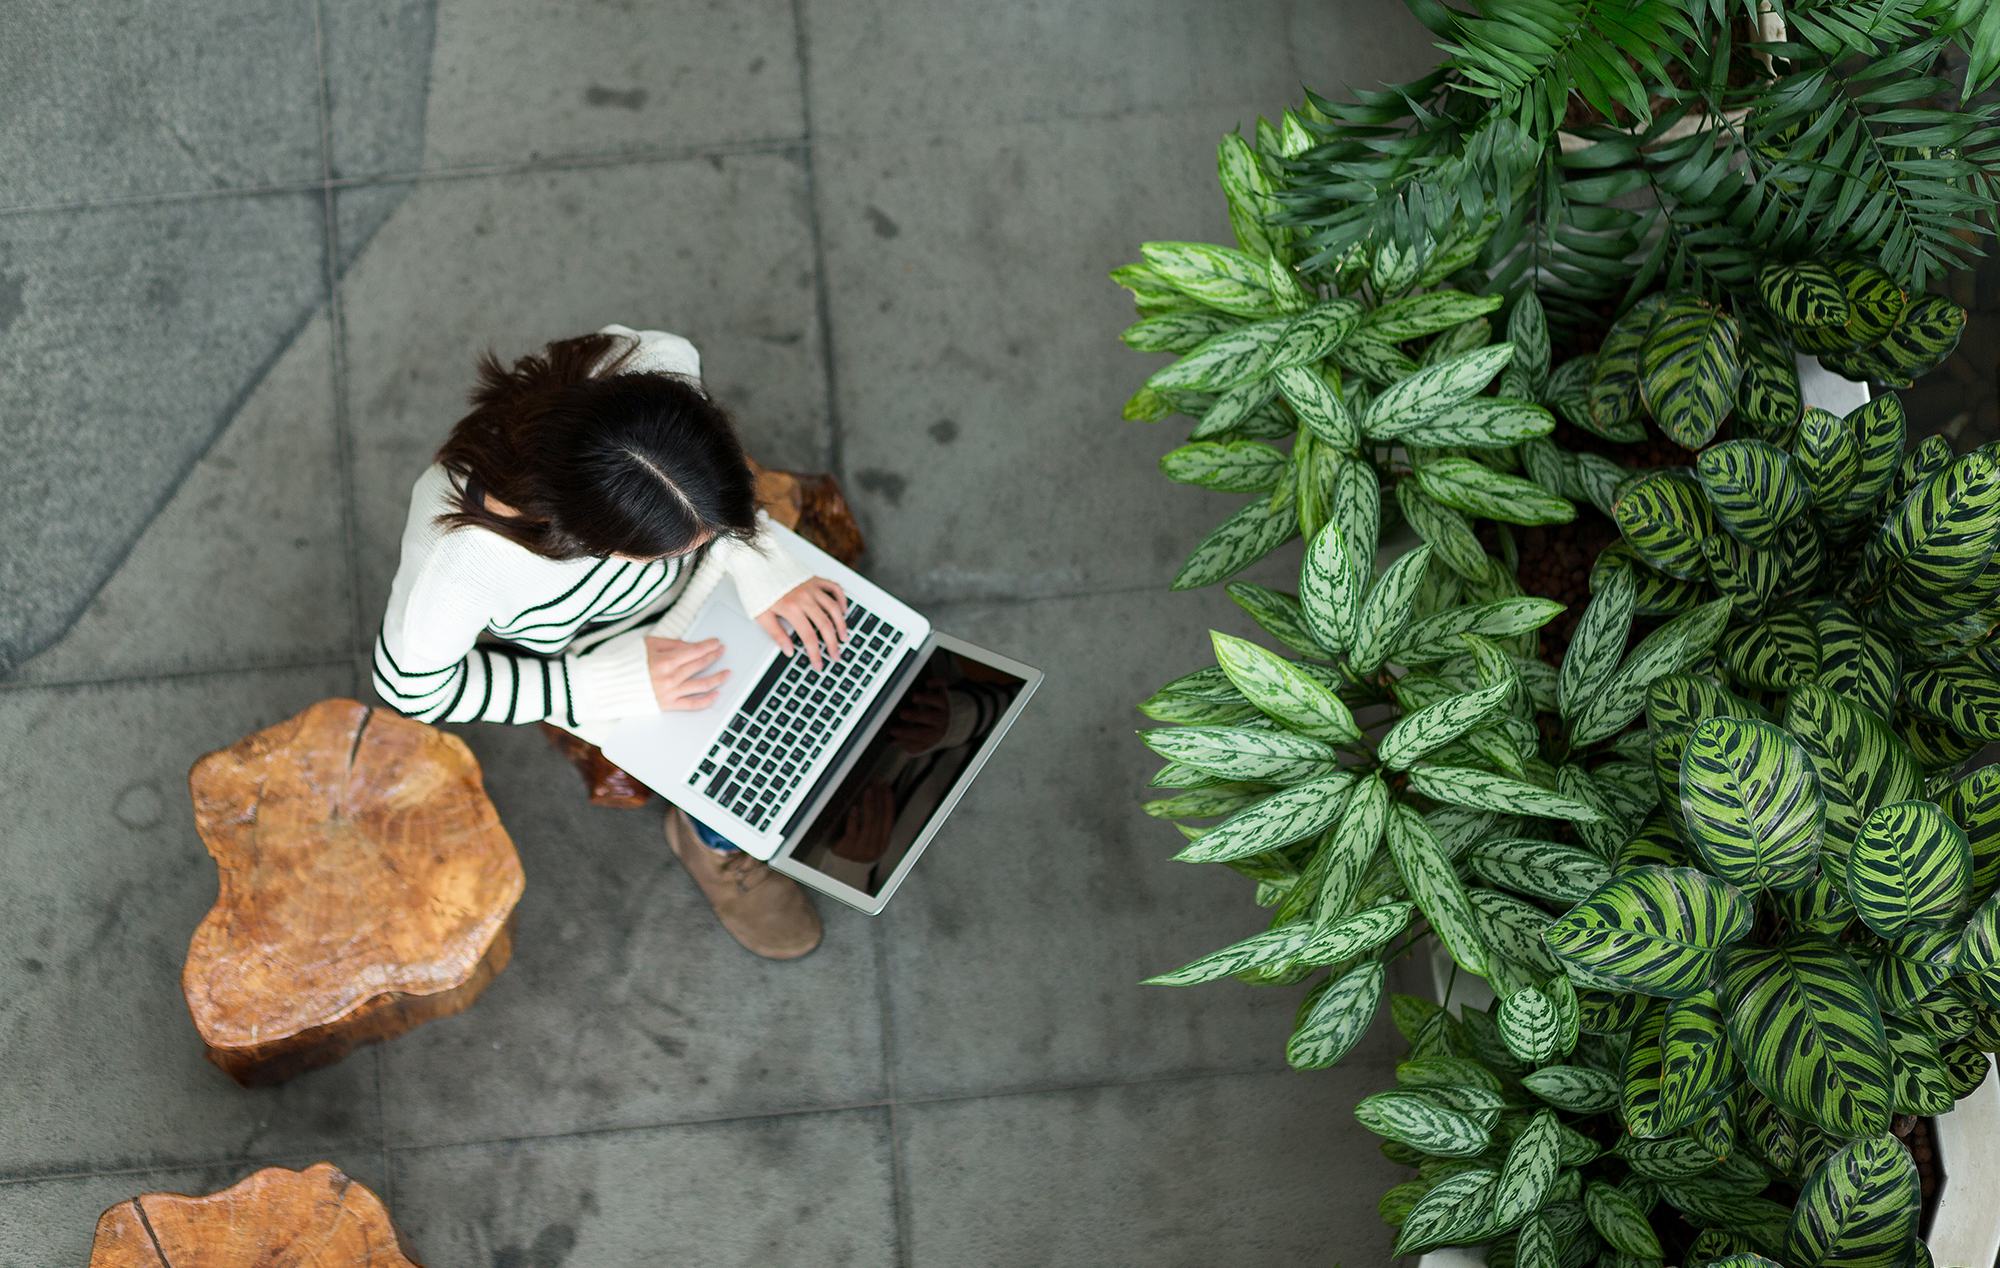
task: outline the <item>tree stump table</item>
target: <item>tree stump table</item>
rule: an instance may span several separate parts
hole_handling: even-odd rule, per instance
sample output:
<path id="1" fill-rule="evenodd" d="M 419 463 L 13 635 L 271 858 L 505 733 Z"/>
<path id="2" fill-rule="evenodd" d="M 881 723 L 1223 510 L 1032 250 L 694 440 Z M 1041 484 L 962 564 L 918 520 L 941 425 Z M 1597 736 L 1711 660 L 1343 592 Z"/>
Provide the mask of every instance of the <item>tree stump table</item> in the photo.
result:
<path id="1" fill-rule="evenodd" d="M 245 1086 L 275 1083 L 469 1006 L 505 966 L 511 954 L 514 909 L 523 889 L 523 874 L 513 845 L 484 792 L 478 763 L 462 740 L 431 727 L 351 700 L 334 699 L 200 759 L 189 774 L 197 828 L 220 873 L 219 898 L 192 936 L 181 984 L 210 1060 Z"/>
<path id="2" fill-rule="evenodd" d="M 276 1167 L 260 1170 L 225 1191 L 197 1197 L 168 1193 L 143 1194 L 110 1208 L 99 1218 L 88 1268 L 421 1268 L 409 1255 L 378 1196 L 323 1161 L 298 1172 Z"/>

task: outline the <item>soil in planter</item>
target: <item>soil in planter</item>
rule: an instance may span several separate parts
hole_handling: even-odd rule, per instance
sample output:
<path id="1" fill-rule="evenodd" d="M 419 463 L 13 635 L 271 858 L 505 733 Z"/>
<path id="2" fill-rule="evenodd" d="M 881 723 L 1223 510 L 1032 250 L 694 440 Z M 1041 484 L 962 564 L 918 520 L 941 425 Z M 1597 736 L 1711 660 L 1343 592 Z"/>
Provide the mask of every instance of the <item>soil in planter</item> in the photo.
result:
<path id="1" fill-rule="evenodd" d="M 1909 1150 L 1915 1162 L 1919 1178 L 1922 1209 L 1919 1227 L 1920 1236 L 1928 1237 L 1940 1196 L 1943 1174 L 1937 1154 L 1934 1118 L 1897 1115 L 1892 1120 L 1891 1131 Z"/>

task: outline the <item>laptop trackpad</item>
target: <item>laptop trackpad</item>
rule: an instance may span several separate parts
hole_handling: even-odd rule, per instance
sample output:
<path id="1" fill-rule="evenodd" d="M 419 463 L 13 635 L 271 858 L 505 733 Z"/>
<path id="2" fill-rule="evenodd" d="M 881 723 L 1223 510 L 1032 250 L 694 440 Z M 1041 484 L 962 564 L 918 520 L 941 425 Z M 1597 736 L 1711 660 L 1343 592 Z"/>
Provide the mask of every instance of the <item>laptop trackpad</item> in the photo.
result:
<path id="1" fill-rule="evenodd" d="M 732 674 L 722 685 L 716 701 L 702 712 L 717 717 L 718 723 L 731 715 L 754 688 L 779 650 L 766 631 L 744 613 L 732 582 L 724 581 L 682 638 L 690 643 L 718 637 L 725 647 L 721 658 L 701 671 L 703 677 L 727 668 Z"/>

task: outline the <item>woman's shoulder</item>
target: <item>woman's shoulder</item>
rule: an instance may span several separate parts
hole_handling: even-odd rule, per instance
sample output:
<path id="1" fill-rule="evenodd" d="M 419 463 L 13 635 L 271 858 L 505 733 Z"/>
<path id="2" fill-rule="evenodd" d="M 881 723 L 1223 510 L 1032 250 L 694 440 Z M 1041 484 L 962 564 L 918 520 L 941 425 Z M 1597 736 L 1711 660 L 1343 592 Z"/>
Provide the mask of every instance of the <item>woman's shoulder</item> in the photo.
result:
<path id="1" fill-rule="evenodd" d="M 633 341 L 637 345 L 620 369 L 625 372 L 653 372 L 680 375 L 699 380 L 701 376 L 700 354 L 691 342 L 682 336 L 657 330 L 638 330 L 618 324 L 604 326 L 599 332 Z"/>

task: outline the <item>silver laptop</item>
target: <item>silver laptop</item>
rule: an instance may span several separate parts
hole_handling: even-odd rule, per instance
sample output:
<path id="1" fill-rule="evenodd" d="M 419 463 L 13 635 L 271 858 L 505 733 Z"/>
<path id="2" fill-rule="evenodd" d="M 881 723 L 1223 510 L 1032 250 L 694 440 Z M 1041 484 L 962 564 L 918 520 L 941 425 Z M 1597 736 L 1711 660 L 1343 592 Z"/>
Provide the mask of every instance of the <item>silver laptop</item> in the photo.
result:
<path id="1" fill-rule="evenodd" d="M 1041 671 L 933 630 L 926 618 L 802 538 L 778 527 L 780 542 L 816 574 L 840 583 L 849 601 L 848 636 L 838 659 L 814 671 L 804 654 L 785 655 L 743 609 L 732 583 L 718 584 L 681 638 L 693 642 L 715 637 L 725 653 L 708 671 L 732 670 L 715 703 L 701 711 L 671 711 L 622 721 L 602 747 L 607 757 L 731 843 L 801 882 L 870 914 L 879 914 L 1042 680 Z M 937 726 L 941 703 L 951 724 Z"/>

